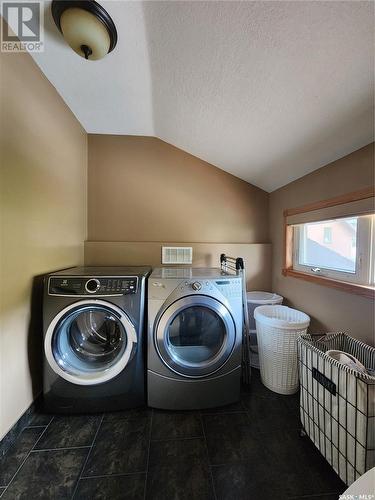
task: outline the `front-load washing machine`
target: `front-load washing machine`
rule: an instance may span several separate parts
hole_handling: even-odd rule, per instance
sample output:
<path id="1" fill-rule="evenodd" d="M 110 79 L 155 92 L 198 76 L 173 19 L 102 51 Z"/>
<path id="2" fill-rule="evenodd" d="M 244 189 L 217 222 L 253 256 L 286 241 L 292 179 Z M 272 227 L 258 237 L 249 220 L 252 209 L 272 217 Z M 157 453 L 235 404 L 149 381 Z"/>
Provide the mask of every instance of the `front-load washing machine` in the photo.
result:
<path id="1" fill-rule="evenodd" d="M 229 404 L 239 400 L 240 394 L 243 325 L 242 287 L 241 277 L 223 272 L 219 269 L 171 268 L 161 268 L 153 271 L 149 279 L 148 288 L 148 364 L 147 368 L 148 402 L 149 406 L 164 409 L 200 409 Z"/>
<path id="2" fill-rule="evenodd" d="M 145 404 L 144 343 L 144 327 L 146 280 L 152 268 L 144 267 L 79 267 L 56 272 L 45 277 L 43 311 L 44 333 L 44 357 L 43 382 L 44 404 L 47 411 L 63 413 L 97 412 L 118 410 Z"/>

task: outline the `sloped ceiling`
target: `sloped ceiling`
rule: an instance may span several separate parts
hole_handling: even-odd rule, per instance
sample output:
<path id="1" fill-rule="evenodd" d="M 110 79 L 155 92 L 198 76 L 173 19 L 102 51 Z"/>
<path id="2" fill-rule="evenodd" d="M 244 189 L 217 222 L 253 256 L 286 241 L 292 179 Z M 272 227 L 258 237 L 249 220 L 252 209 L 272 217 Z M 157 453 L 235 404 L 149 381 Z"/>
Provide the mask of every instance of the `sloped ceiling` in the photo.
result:
<path id="1" fill-rule="evenodd" d="M 43 72 L 56 88 L 88 133 L 144 135 L 156 136 L 233 174 L 268 191 L 272 191 L 312 171 L 373 141 L 374 43 L 374 3 L 358 1 L 275 1 L 234 2 L 198 1 L 137 2 L 100 0 L 116 23 L 119 39 L 116 49 L 101 61 L 86 61 L 75 54 L 64 42 L 54 25 L 50 13 L 50 2 L 45 2 L 45 52 L 32 55 Z"/>

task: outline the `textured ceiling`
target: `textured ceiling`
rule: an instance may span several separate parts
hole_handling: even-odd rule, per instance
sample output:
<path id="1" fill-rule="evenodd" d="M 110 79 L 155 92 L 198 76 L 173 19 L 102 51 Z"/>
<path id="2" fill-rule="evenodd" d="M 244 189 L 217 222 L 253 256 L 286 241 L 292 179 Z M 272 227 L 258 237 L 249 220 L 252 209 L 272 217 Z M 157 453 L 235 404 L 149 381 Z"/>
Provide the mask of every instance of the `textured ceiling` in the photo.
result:
<path id="1" fill-rule="evenodd" d="M 101 61 L 86 61 L 79 57 L 66 45 L 51 20 L 50 2 L 45 2 L 45 53 L 32 55 L 46 76 L 56 88 L 88 133 L 147 135 L 156 136 L 233 174 L 268 191 L 273 190 L 373 141 L 374 43 L 374 3 L 358 1 L 277 1 L 231 2 L 200 1 L 137 2 L 100 0 L 115 21 L 119 35 L 117 48 Z"/>

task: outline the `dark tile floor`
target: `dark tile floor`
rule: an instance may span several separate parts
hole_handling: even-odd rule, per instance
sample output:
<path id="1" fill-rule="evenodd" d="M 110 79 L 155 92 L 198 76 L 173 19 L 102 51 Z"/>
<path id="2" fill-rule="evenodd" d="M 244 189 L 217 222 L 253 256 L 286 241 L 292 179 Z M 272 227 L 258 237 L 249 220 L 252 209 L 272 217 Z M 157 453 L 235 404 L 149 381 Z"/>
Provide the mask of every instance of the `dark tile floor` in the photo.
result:
<path id="1" fill-rule="evenodd" d="M 0 463 L 0 496 L 2 500 L 14 499 L 135 500 L 141 499 L 162 500 L 281 500 L 285 499 L 336 500 L 345 489 L 344 485 L 308 439 L 299 437 L 298 396 L 280 396 L 267 390 L 260 382 L 258 373 L 254 369 L 251 388 L 245 389 L 240 402 L 229 407 L 193 412 L 166 412 L 147 408 L 101 415 L 81 416 L 51 416 L 38 413 Z"/>

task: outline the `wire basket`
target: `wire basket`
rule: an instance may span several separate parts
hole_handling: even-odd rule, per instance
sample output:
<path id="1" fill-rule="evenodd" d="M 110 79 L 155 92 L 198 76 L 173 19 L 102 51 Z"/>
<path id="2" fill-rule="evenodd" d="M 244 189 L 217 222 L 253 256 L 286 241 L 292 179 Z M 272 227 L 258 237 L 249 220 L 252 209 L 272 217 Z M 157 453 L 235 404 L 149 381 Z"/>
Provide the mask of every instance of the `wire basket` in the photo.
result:
<path id="1" fill-rule="evenodd" d="M 333 333 L 319 338 L 306 334 L 298 338 L 298 348 L 299 372 L 301 386 L 300 403 L 300 415 L 303 429 L 343 481 L 349 485 L 375 465 L 375 377 L 372 375 L 375 368 L 375 349 L 343 333 Z M 326 351 L 331 349 L 343 351 L 357 358 L 372 374 L 363 374 L 341 363 L 327 355 Z"/>

